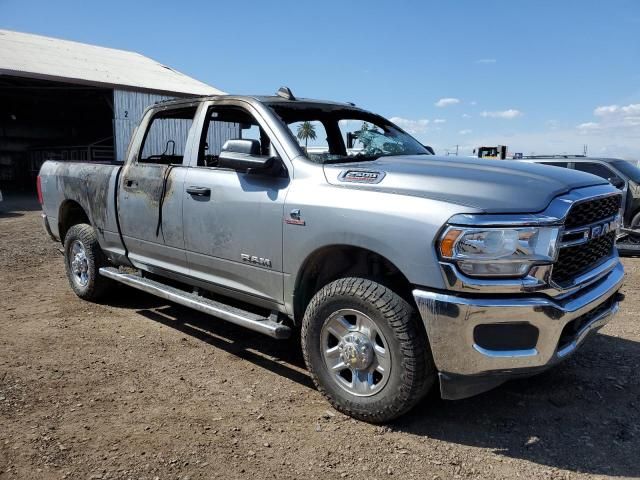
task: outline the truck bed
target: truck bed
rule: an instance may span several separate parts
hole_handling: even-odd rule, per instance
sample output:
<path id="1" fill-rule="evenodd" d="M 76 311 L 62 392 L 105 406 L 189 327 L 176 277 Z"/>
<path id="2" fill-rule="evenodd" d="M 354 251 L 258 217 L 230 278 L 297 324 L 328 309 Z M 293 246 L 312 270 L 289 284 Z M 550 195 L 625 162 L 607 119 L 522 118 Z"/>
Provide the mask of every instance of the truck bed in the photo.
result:
<path id="1" fill-rule="evenodd" d="M 43 212 L 47 218 L 52 235 L 57 239 L 64 235 L 64 216 L 76 203 L 88 215 L 88 219 L 96 230 L 101 245 L 107 253 L 114 252 L 120 254 L 124 253 L 124 248 L 118 230 L 116 207 L 116 199 L 117 179 L 123 164 L 116 162 L 89 162 L 47 161 L 42 165 L 39 176 L 43 197 Z"/>

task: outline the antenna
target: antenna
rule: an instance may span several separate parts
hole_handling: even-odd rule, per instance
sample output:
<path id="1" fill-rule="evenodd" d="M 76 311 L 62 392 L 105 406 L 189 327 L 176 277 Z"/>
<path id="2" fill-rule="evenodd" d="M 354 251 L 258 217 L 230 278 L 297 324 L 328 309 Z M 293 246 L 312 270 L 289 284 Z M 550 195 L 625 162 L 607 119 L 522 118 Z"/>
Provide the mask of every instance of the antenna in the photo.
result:
<path id="1" fill-rule="evenodd" d="M 296 98 L 293 94 L 290 88 L 285 86 L 281 86 L 276 93 L 276 95 L 282 98 L 284 98 L 288 100 L 296 100 Z"/>

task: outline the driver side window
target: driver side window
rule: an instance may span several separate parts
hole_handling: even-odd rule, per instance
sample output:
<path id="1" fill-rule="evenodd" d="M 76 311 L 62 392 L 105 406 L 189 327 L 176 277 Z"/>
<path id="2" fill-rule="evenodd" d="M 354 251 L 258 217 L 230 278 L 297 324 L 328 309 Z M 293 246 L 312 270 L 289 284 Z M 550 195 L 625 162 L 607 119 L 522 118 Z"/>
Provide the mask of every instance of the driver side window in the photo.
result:
<path id="1" fill-rule="evenodd" d="M 256 154 L 278 156 L 267 134 L 260 126 L 256 119 L 247 111 L 238 107 L 211 107 L 208 111 L 203 130 L 197 163 L 198 167 L 210 167 L 217 168 L 220 154 L 226 142 L 230 140 L 253 140 L 258 145 Z"/>

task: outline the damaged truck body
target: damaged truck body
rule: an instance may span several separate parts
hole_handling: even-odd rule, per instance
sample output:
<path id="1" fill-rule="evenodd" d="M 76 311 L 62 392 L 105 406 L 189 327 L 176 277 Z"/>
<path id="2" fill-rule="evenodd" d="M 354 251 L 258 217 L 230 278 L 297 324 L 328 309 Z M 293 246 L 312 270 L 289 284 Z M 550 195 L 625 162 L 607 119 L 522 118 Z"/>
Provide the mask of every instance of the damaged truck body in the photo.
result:
<path id="1" fill-rule="evenodd" d="M 242 326 L 279 339 L 298 331 L 305 362 L 315 384 L 335 408 L 359 419 L 383 423 L 406 412 L 435 387 L 445 399 L 465 398 L 491 389 L 510 378 L 535 374 L 565 359 L 618 311 L 623 272 L 614 243 L 620 219 L 621 193 L 603 179 L 585 173 L 533 164 L 470 159 L 453 162 L 438 156 L 386 119 L 350 104 L 298 99 L 285 87 L 275 96 L 216 96 L 166 102 L 150 107 L 133 135 L 124 164 L 46 161 L 39 174 L 38 185 L 45 229 L 52 238 L 63 243 L 65 266 L 71 288 L 86 301 L 102 297 L 116 281 Z M 304 148 L 295 133 L 312 129 L 322 148 Z"/>

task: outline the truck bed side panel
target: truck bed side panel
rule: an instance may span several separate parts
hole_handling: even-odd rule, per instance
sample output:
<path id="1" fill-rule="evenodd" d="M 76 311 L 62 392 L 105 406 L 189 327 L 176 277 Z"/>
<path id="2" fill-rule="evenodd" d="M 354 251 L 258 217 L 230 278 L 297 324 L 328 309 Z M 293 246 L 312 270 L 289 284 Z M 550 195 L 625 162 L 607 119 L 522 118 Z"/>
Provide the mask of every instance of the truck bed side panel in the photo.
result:
<path id="1" fill-rule="evenodd" d="M 65 162 L 47 161 L 43 165 L 40 171 L 41 183 L 44 203 L 43 210 L 49 219 L 52 232 L 55 237 L 60 238 L 60 215 L 67 202 L 75 202 L 83 209 L 92 225 L 96 230 L 101 247 L 107 252 L 119 254 L 124 253 L 124 247 L 120 239 L 116 217 L 115 200 L 116 182 L 118 173 L 121 167 L 117 165 L 98 163 Z"/>

